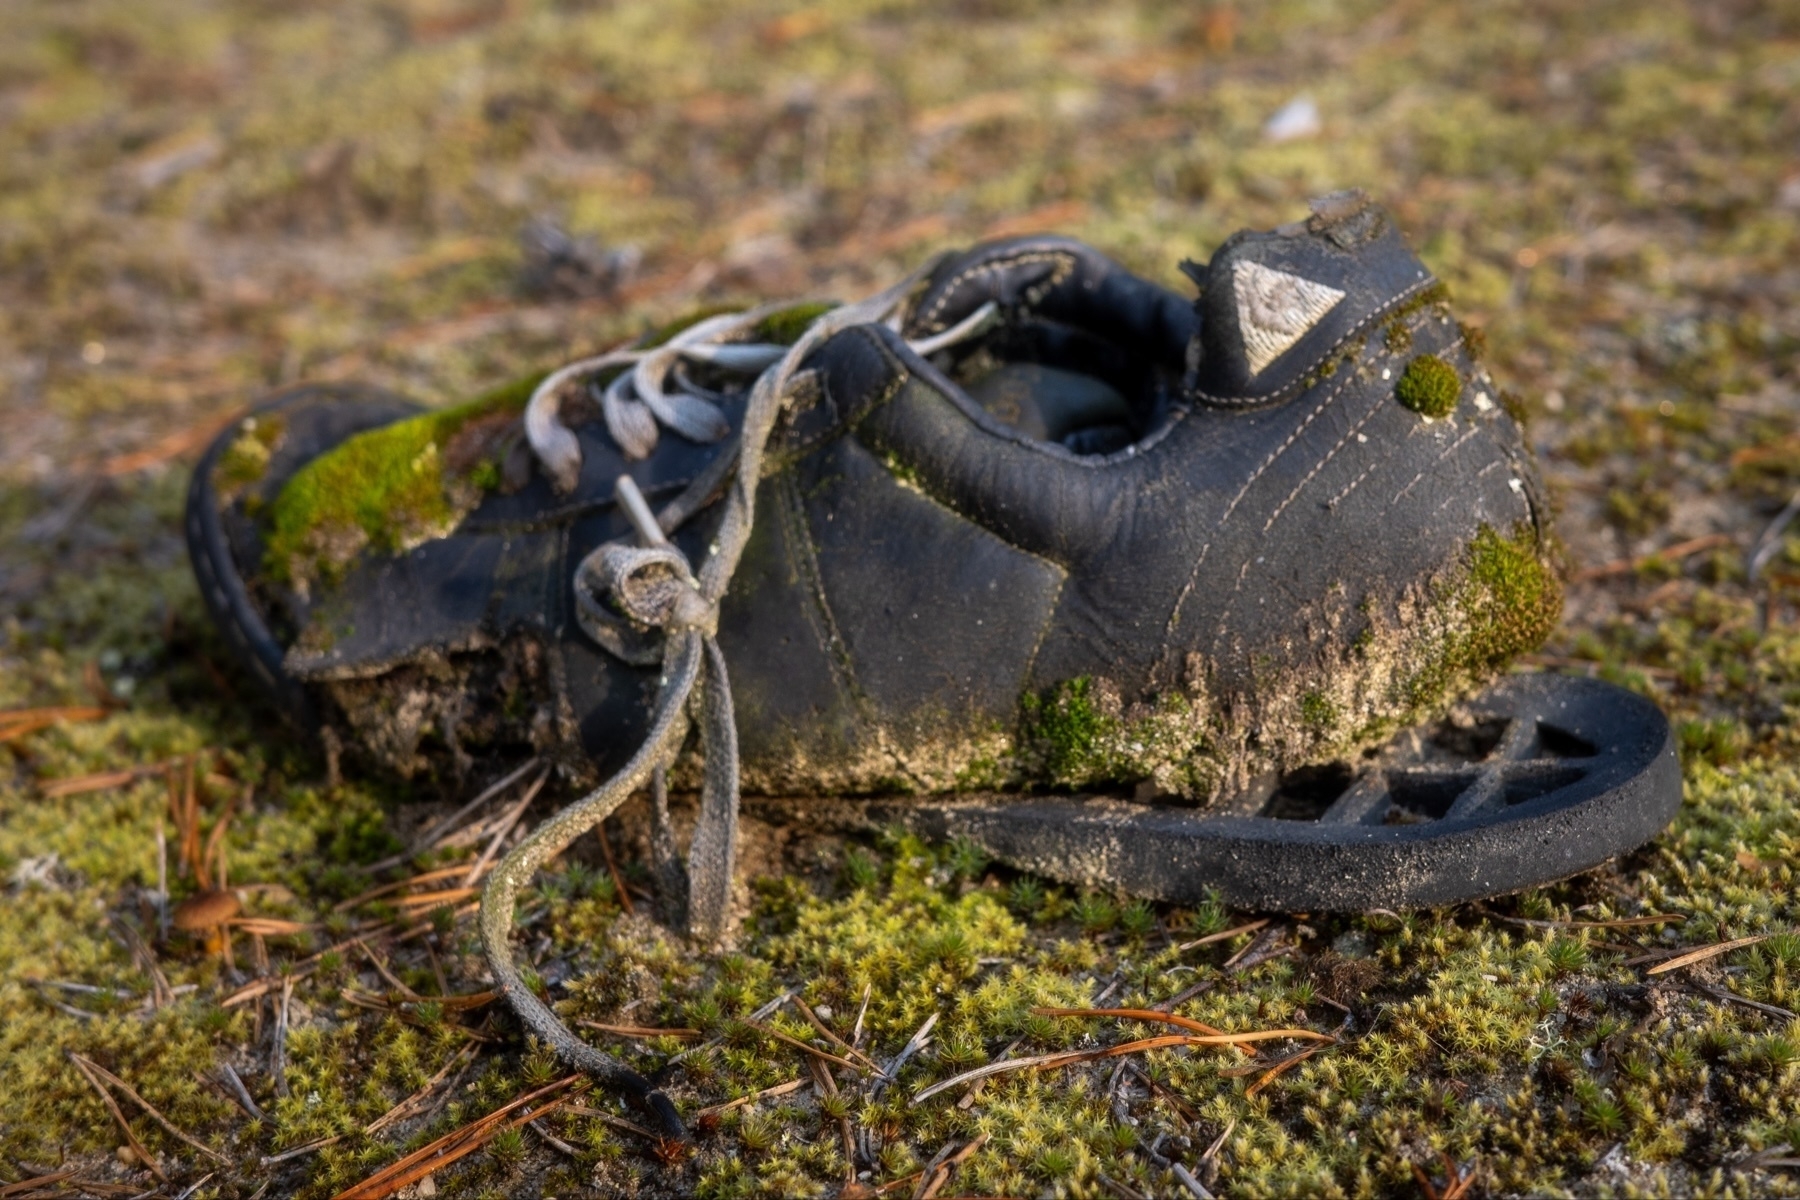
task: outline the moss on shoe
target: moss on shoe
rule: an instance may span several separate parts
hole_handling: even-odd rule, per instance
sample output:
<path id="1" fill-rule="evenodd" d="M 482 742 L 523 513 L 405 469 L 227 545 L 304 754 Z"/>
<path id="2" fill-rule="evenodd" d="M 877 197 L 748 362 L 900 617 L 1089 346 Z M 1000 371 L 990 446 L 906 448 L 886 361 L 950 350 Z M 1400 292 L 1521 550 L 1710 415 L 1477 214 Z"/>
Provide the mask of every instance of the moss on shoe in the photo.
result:
<path id="1" fill-rule="evenodd" d="M 469 402 L 357 434 L 298 470 L 268 507 L 264 566 L 271 578 L 304 591 L 314 582 L 336 580 L 365 547 L 392 555 L 447 533 L 501 481 L 500 464 L 516 433 L 516 421 L 543 372 L 505 385 Z"/>

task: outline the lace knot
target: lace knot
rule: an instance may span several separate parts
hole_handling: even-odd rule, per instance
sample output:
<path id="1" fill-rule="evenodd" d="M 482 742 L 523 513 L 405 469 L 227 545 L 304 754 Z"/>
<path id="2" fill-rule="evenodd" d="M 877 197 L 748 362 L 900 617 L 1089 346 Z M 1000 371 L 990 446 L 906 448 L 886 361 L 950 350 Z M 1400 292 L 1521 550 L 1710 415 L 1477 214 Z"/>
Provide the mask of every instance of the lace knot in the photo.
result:
<path id="1" fill-rule="evenodd" d="M 610 542 L 598 549 L 590 584 L 612 598 L 619 611 L 637 623 L 669 632 L 696 630 L 710 637 L 717 632 L 718 606 L 706 600 L 685 556 L 671 544 L 643 547 Z"/>

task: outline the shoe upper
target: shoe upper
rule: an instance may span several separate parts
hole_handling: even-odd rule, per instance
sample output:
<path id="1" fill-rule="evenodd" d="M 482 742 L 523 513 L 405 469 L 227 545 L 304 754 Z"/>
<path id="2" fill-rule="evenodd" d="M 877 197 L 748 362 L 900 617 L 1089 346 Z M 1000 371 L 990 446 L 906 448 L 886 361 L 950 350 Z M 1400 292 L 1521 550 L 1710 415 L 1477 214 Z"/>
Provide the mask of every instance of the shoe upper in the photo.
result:
<path id="1" fill-rule="evenodd" d="M 768 446 L 751 537 L 719 612 L 718 640 L 729 666 L 744 789 L 785 795 L 1139 783 L 1202 800 L 1241 788 L 1254 776 L 1365 746 L 1485 678 L 1548 634 L 1560 605 L 1540 484 L 1520 430 L 1436 285 L 1380 209 L 1354 193 L 1325 199 L 1305 223 L 1231 238 L 1195 276 L 1198 302 L 1133 276 L 1085 245 L 1052 236 L 992 242 L 939 264 L 896 327 L 864 324 L 836 334 L 813 353 Z M 631 536 L 611 486 L 624 473 L 653 501 L 686 489 L 726 448 L 668 436 L 645 459 L 629 459 L 593 412 L 563 411 L 581 449 L 579 482 L 565 494 L 532 465 L 518 416 L 527 387 L 393 423 L 395 397 L 308 390 L 285 397 L 214 447 L 196 480 L 189 530 L 202 579 L 232 576 L 240 589 L 204 588 L 212 610 L 285 690 L 290 711 L 304 694 L 390 766 L 407 773 L 494 747 L 528 744 L 590 772 L 611 770 L 640 740 L 659 674 L 601 648 L 575 619 L 575 569 L 597 545 Z M 744 387 L 701 371 L 688 379 L 736 428 L 744 412 Z M 994 329 L 923 356 L 913 348 L 993 305 Z M 717 504 L 678 529 L 671 540 L 698 563 L 716 530 Z"/>

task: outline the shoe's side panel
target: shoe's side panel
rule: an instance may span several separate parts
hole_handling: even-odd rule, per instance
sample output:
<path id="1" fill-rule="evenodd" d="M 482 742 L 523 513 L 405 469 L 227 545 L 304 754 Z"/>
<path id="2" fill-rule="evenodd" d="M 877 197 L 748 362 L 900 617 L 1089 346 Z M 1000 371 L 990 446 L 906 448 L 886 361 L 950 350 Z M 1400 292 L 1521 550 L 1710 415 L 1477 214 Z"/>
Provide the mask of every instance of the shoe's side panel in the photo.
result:
<path id="1" fill-rule="evenodd" d="M 1031 662 L 1067 573 L 954 514 L 891 470 L 854 439 L 842 439 L 797 467 L 808 533 L 818 564 L 821 591 L 846 652 L 855 689 L 875 727 L 870 731 L 890 761 L 890 784 L 925 791 L 967 786 L 973 773 L 985 783 L 998 781 L 998 761 L 1009 747 Z"/>

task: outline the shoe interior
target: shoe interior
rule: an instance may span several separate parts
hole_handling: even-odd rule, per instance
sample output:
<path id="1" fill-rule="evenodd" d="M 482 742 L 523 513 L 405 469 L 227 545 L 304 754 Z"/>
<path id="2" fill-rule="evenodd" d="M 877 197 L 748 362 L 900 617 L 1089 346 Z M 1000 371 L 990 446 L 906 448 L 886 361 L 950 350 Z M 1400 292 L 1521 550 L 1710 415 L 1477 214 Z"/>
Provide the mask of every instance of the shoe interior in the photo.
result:
<path id="1" fill-rule="evenodd" d="M 1071 326 L 1036 321 L 1004 327 L 968 348 L 939 357 L 938 364 L 987 414 L 1030 438 L 1058 445 L 1078 455 L 1104 455 L 1117 452 L 1146 437 L 1164 423 L 1179 384 L 1180 364 L 1145 362 L 1146 355 L 1128 353 L 1126 348 Z"/>

